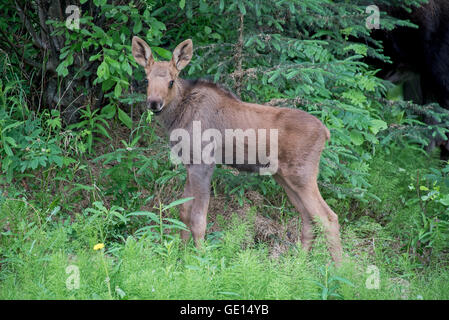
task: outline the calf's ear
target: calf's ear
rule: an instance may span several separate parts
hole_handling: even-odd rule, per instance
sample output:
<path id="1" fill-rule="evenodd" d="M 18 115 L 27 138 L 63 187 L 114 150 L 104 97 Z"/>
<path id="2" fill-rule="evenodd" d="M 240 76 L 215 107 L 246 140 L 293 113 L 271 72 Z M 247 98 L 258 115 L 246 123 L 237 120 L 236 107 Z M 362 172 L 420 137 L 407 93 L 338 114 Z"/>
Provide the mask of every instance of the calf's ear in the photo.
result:
<path id="1" fill-rule="evenodd" d="M 179 44 L 175 49 L 173 52 L 172 61 L 172 63 L 178 72 L 182 70 L 184 67 L 188 65 L 191 60 L 193 52 L 193 44 L 191 39 L 187 39 Z"/>
<path id="2" fill-rule="evenodd" d="M 132 40 L 132 52 L 133 56 L 137 63 L 143 67 L 149 66 L 154 62 L 151 50 L 147 43 L 143 40 L 136 36 L 134 36 Z"/>

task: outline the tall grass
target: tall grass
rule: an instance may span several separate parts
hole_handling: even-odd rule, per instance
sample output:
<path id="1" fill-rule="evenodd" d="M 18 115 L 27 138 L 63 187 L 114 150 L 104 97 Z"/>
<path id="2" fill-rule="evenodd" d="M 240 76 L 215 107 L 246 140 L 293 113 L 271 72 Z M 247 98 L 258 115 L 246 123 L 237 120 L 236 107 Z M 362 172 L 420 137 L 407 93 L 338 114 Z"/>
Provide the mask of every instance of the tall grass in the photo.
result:
<path id="1" fill-rule="evenodd" d="M 278 258 L 270 258 L 267 246 L 254 243 L 252 218 L 244 220 L 236 215 L 224 228 L 223 237 L 213 244 L 209 241 L 200 251 L 190 243 L 185 246 L 177 236 L 157 241 L 147 236 L 138 237 L 130 236 L 123 241 L 106 241 L 104 249 L 95 251 L 88 241 L 92 236 L 92 230 L 88 228 L 74 230 L 70 225 L 58 223 L 39 226 L 30 220 L 30 212 L 25 205 L 7 201 L 2 204 L 0 219 L 19 213 L 16 224 L 10 231 L 2 234 L 1 268 L 0 273 L 0 299 L 230 299 L 402 299 L 449 299 L 449 274 L 435 267 L 427 269 L 424 273 L 403 274 L 410 266 L 404 264 L 401 270 L 392 270 L 384 257 L 375 254 L 374 261 L 360 250 L 357 256 L 349 257 L 340 269 L 330 266 L 323 238 L 319 237 L 312 253 L 308 255 L 295 247 Z M 380 285 L 378 289 L 367 288 L 367 266 L 374 263 L 380 271 Z M 345 252 L 357 251 L 356 243 L 360 239 L 348 228 L 344 235 L 346 245 Z M 79 269 L 79 288 L 74 289 L 67 284 L 71 275 L 66 268 L 73 265 Z M 332 289 L 335 295 L 324 295 Z M 403 279 L 397 273 L 402 272 Z"/>

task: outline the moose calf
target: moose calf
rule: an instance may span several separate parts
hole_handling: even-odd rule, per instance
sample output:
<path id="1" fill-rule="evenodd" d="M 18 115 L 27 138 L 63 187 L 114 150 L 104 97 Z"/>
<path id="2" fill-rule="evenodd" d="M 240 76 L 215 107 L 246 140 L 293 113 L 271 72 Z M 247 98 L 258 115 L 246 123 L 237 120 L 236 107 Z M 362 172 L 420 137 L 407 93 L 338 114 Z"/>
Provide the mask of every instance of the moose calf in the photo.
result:
<path id="1" fill-rule="evenodd" d="M 173 133 L 181 131 L 187 133 L 188 137 L 195 137 L 195 131 L 200 130 L 200 139 L 186 139 L 194 145 L 181 150 L 181 156 L 187 171 L 187 177 L 183 197 L 195 198 L 183 204 L 180 213 L 181 220 L 189 227 L 197 247 L 204 238 L 207 222 L 207 212 L 210 196 L 211 178 L 216 164 L 223 163 L 247 171 L 270 171 L 274 178 L 285 190 L 291 202 L 300 213 L 302 222 L 301 241 L 304 249 L 309 250 L 314 239 L 312 224 L 318 221 L 323 226 L 332 258 L 338 264 L 341 260 L 341 247 L 338 218 L 322 198 L 317 183 L 320 157 L 326 141 L 330 139 L 330 132 L 319 119 L 301 110 L 267 106 L 243 102 L 236 96 L 213 83 L 202 80 L 191 81 L 178 78 L 179 73 L 192 59 L 193 45 L 190 39 L 184 41 L 175 48 L 171 61 L 154 61 L 150 47 L 139 37 L 132 37 L 132 52 L 135 59 L 145 70 L 148 83 L 146 107 L 159 116 L 172 141 Z M 209 154 L 208 159 L 195 156 L 195 145 L 204 151 L 200 155 Z M 262 161 L 261 149 L 269 149 L 270 156 L 267 161 Z M 186 231 L 181 231 L 181 239 L 188 240 L 190 233 Z M 248 153 L 241 157 L 241 148 L 248 148 Z M 231 139 L 227 139 L 230 131 L 235 132 Z M 276 133 L 266 137 L 267 131 Z M 240 140 L 240 147 L 233 143 Z M 225 137 L 227 141 L 221 141 L 219 137 Z M 206 144 L 213 147 L 205 150 Z"/>

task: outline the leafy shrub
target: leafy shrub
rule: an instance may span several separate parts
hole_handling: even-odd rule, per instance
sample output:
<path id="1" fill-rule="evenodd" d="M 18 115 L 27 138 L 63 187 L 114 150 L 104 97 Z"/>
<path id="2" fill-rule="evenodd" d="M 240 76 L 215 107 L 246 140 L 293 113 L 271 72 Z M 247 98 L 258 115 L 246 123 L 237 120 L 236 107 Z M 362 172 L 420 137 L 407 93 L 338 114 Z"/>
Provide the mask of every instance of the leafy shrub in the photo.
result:
<path id="1" fill-rule="evenodd" d="M 16 84 L 14 82 L 7 84 L 0 80 L 0 92 L 3 101 L 0 107 L 0 158 L 1 170 L 6 176 L 7 181 L 10 182 L 15 175 L 40 168 L 46 168 L 52 165 L 62 167 L 64 160 L 59 144 L 59 140 L 51 134 L 52 129 L 60 128 L 60 120 L 58 111 L 54 110 L 44 125 L 41 118 L 35 117 L 23 106 L 19 105 L 24 101 L 17 101 L 17 96 L 15 90 L 12 90 Z M 43 130 L 48 126 L 48 133 Z"/>

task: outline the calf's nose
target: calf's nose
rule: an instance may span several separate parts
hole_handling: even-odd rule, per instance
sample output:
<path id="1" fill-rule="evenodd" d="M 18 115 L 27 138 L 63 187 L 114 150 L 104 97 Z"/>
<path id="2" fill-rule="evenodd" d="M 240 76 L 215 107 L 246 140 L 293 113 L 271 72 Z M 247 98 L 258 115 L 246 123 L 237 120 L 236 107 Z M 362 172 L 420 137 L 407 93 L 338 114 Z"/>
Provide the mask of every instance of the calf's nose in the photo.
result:
<path id="1" fill-rule="evenodd" d="M 163 104 L 162 100 L 148 100 L 147 102 L 147 106 L 153 111 L 160 111 L 162 108 L 162 104 Z"/>

